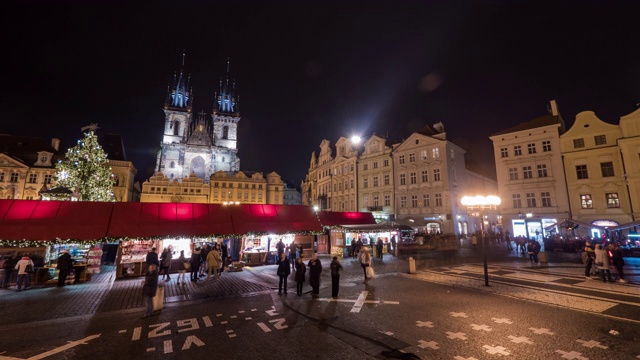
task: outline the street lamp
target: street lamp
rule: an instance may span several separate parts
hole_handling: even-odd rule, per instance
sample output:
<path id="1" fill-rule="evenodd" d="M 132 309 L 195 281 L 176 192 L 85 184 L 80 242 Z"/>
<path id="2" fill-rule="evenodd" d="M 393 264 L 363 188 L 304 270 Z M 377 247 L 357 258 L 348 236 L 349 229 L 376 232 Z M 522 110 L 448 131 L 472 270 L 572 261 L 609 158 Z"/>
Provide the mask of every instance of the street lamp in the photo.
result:
<path id="1" fill-rule="evenodd" d="M 484 270 L 485 286 L 489 286 L 488 277 L 488 271 L 484 233 L 484 217 L 483 210 L 493 210 L 497 208 L 501 203 L 501 199 L 497 196 L 492 195 L 486 196 L 463 196 L 461 200 L 461 205 L 466 206 L 469 211 L 479 210 L 480 214 L 481 222 L 481 236 L 483 252 L 484 262 Z"/>

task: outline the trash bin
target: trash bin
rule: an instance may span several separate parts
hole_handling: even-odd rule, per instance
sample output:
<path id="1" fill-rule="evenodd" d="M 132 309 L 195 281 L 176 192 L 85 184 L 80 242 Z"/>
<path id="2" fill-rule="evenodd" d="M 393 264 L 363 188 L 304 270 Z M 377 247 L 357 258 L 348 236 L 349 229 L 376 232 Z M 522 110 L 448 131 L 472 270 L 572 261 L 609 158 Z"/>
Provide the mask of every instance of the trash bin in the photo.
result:
<path id="1" fill-rule="evenodd" d="M 538 259 L 540 263 L 548 263 L 548 258 L 546 252 L 540 252 L 538 255 Z"/>
<path id="2" fill-rule="evenodd" d="M 412 274 L 416 272 L 415 258 L 409 257 L 408 262 L 409 260 L 409 273 Z"/>
<path id="3" fill-rule="evenodd" d="M 165 290 L 163 286 L 158 286 L 157 289 L 155 297 L 153 299 L 153 309 L 154 311 L 158 311 L 162 310 L 164 303 L 164 298 Z"/>

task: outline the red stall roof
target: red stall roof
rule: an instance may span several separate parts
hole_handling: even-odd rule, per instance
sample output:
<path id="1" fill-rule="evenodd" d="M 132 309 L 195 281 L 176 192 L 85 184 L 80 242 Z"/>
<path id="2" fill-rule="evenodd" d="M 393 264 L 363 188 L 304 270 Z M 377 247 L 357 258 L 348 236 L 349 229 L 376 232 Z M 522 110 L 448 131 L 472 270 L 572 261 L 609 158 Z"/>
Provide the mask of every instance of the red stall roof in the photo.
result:
<path id="1" fill-rule="evenodd" d="M 9 240 L 43 240 L 68 239 L 91 240 L 105 237 L 114 203 L 96 202 L 41 201 L 29 200 L 0 200 L 0 239 Z"/>
<path id="2" fill-rule="evenodd" d="M 338 212 L 322 211 L 318 211 L 318 216 L 323 227 L 324 226 L 354 225 L 377 224 L 371 212 Z"/>
<path id="3" fill-rule="evenodd" d="M 281 234 L 295 232 L 312 231 L 321 232 L 322 228 L 313 210 L 309 206 L 291 205 L 244 204 L 227 207 L 231 210 L 234 228 L 237 234 L 256 233 L 266 233 Z"/>
<path id="4" fill-rule="evenodd" d="M 226 235 L 235 233 L 231 218 L 231 214 L 224 206 L 217 204 L 173 203 L 115 203 L 113 214 L 107 236 L 114 237 L 136 237 L 193 236 Z"/>

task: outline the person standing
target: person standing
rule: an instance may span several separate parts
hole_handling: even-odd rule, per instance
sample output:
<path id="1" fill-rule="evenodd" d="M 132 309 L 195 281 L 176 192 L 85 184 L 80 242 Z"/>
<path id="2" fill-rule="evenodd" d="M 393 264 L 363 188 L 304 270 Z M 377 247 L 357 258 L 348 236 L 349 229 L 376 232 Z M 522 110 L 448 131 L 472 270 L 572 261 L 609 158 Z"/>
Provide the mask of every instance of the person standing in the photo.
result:
<path id="1" fill-rule="evenodd" d="M 343 268 L 341 264 L 338 260 L 337 256 L 334 256 L 332 261 L 330 265 L 332 282 L 332 297 L 334 298 L 338 297 L 339 287 L 340 276 L 340 272 Z"/>
<path id="2" fill-rule="evenodd" d="M 5 260 L 3 264 L 4 273 L 4 277 L 3 281 L 2 286 L 3 289 L 7 289 L 9 287 L 12 273 L 13 273 L 14 267 L 19 260 L 19 256 L 16 255 L 16 257 L 12 257 L 10 256 L 6 259 Z"/>
<path id="3" fill-rule="evenodd" d="M 201 263 L 201 254 L 200 247 L 196 247 L 194 251 L 192 253 L 190 261 L 191 265 L 191 279 L 192 283 L 197 281 Z"/>
<path id="4" fill-rule="evenodd" d="M 382 238 L 379 237 L 377 240 L 376 246 L 377 256 L 379 259 L 383 259 L 383 246 L 384 246 Z"/>
<path id="5" fill-rule="evenodd" d="M 287 279 L 290 273 L 289 260 L 283 252 L 277 262 L 277 273 L 279 280 L 278 294 L 282 294 L 283 286 L 284 284 L 284 293 L 287 294 Z"/>
<path id="6" fill-rule="evenodd" d="M 158 279 L 159 275 L 155 264 L 151 264 L 147 266 L 147 271 L 145 274 L 145 280 L 142 291 L 144 297 L 146 301 L 146 312 L 143 318 L 150 317 L 153 313 L 153 299 L 156 295 L 157 290 L 158 286 Z"/>
<path id="7" fill-rule="evenodd" d="M 396 237 L 394 234 L 391 238 L 390 243 L 392 248 L 391 253 L 395 258 L 396 254 Z"/>
<path id="8" fill-rule="evenodd" d="M 595 253 L 595 261 L 601 272 L 603 282 L 607 281 L 612 282 L 610 271 L 610 263 L 608 251 L 605 249 L 603 249 L 601 244 L 596 244 Z"/>
<path id="9" fill-rule="evenodd" d="M 220 269 L 220 276 L 224 271 L 226 264 L 227 266 L 228 251 L 228 247 L 225 242 L 224 240 L 223 240 L 220 246 L 221 251 L 221 255 L 222 263 Z"/>
<path id="10" fill-rule="evenodd" d="M 286 246 L 283 242 L 281 238 L 277 243 L 276 245 L 277 253 L 278 260 L 281 259 L 281 255 L 285 252 L 285 248 Z"/>
<path id="11" fill-rule="evenodd" d="M 58 258 L 56 267 L 59 271 L 58 280 L 57 286 L 60 287 L 65 286 L 65 282 L 69 273 L 73 268 L 73 263 L 75 262 L 71 257 L 68 250 L 64 250 L 62 254 Z"/>
<path id="12" fill-rule="evenodd" d="M 209 252 L 207 256 L 208 270 L 207 276 L 206 278 L 207 282 L 210 278 L 212 272 L 213 270 L 214 276 L 214 280 L 218 280 L 218 275 L 219 265 L 221 261 L 220 255 L 216 248 L 214 246 Z"/>
<path id="13" fill-rule="evenodd" d="M 161 263 L 160 272 L 162 273 L 164 269 L 163 277 L 163 281 L 170 281 L 170 275 L 171 263 L 173 255 L 173 250 L 171 246 L 170 246 L 164 250 L 161 257 Z"/>
<path id="14" fill-rule="evenodd" d="M 591 280 L 591 269 L 594 261 L 595 255 L 594 249 L 591 246 L 590 242 L 588 240 L 585 244 L 583 257 L 585 265 L 585 278 Z"/>
<path id="15" fill-rule="evenodd" d="M 358 239 L 356 242 L 355 252 L 354 257 L 355 257 L 359 256 L 360 253 L 364 246 L 364 245 L 361 239 Z"/>
<path id="16" fill-rule="evenodd" d="M 319 297 L 320 276 L 322 269 L 321 261 L 317 258 L 317 254 L 313 253 L 312 257 L 308 264 L 310 275 L 310 284 L 312 287 L 312 297 Z"/>
<path id="17" fill-rule="evenodd" d="M 289 258 L 292 269 L 292 271 L 295 271 L 296 257 L 297 257 L 296 253 L 297 249 L 297 247 L 294 241 L 293 240 L 289 246 Z"/>
<path id="18" fill-rule="evenodd" d="M 296 263 L 295 278 L 297 290 L 297 295 L 300 296 L 302 295 L 303 284 L 305 280 L 306 270 L 306 266 L 303 261 L 303 256 L 301 255 L 296 259 Z"/>
<path id="19" fill-rule="evenodd" d="M 505 237 L 504 238 L 506 242 L 507 246 L 507 250 L 511 251 L 513 248 L 511 242 L 510 236 L 510 232 L 508 229 L 505 233 Z"/>
<path id="20" fill-rule="evenodd" d="M 368 247 L 363 247 L 361 250 L 359 256 L 358 254 L 360 264 L 363 269 L 364 275 L 364 280 L 365 284 L 368 280 L 367 275 L 367 269 L 371 264 L 371 257 L 367 248 Z"/>
<path id="21" fill-rule="evenodd" d="M 199 277 L 204 277 L 206 272 L 207 272 L 209 267 L 208 264 L 208 255 L 211 250 L 211 246 L 207 244 L 202 248 L 201 253 L 201 263 L 199 273 Z"/>
<path id="22" fill-rule="evenodd" d="M 148 253 L 146 257 L 146 264 L 147 266 L 151 264 L 153 264 L 157 266 L 155 267 L 159 267 L 159 262 L 158 255 L 156 251 L 156 247 L 152 247 L 151 251 L 149 252 Z"/>
<path id="23" fill-rule="evenodd" d="M 624 279 L 624 273 L 623 269 L 624 263 L 623 253 L 619 243 L 616 243 L 615 246 L 613 244 L 609 245 L 613 263 L 618 273 L 619 277 L 619 283 L 627 283 Z"/>
<path id="24" fill-rule="evenodd" d="M 475 233 L 473 233 L 471 239 L 471 243 L 474 251 L 476 251 L 477 243 L 478 245 L 477 238 L 477 237 Z"/>
<path id="25" fill-rule="evenodd" d="M 186 267 L 190 265 L 186 258 L 184 254 L 184 250 L 181 250 L 180 252 L 178 269 L 178 273 L 177 284 L 180 284 L 182 278 L 182 284 L 186 286 L 185 275 L 187 270 Z"/>
<path id="26" fill-rule="evenodd" d="M 15 268 L 18 270 L 17 275 L 17 291 L 20 292 L 22 287 L 23 282 L 25 285 L 25 290 L 30 287 L 30 274 L 27 270 L 28 265 L 29 266 L 33 267 L 34 265 L 33 261 L 29 257 L 29 253 L 24 253 L 22 258 L 16 263 Z"/>
<path id="27" fill-rule="evenodd" d="M 351 239 L 350 250 L 351 248 L 351 257 L 355 259 L 357 257 L 356 248 L 356 243 L 357 243 L 356 239 Z"/>

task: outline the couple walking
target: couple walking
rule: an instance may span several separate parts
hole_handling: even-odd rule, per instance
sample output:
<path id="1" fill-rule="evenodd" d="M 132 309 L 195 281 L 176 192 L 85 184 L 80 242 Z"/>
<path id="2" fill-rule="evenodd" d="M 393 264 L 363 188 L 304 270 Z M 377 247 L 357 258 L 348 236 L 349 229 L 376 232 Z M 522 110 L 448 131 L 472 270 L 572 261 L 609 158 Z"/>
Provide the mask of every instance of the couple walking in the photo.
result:
<path id="1" fill-rule="evenodd" d="M 371 256 L 369 252 L 368 247 L 363 246 L 360 251 L 358 258 L 364 273 L 364 283 L 367 283 L 367 281 L 375 276 L 375 274 L 371 260 Z"/>

